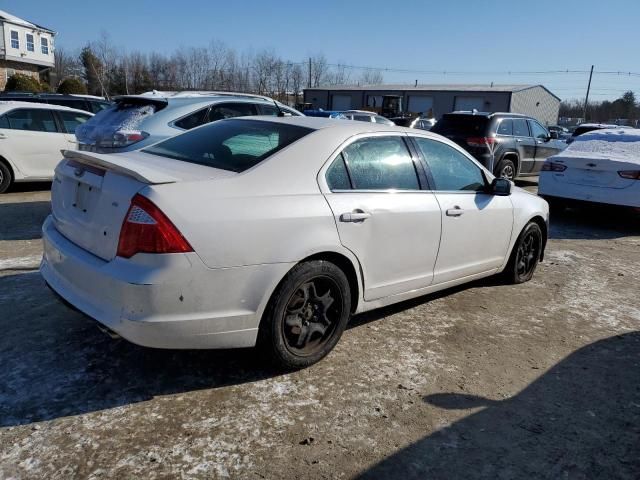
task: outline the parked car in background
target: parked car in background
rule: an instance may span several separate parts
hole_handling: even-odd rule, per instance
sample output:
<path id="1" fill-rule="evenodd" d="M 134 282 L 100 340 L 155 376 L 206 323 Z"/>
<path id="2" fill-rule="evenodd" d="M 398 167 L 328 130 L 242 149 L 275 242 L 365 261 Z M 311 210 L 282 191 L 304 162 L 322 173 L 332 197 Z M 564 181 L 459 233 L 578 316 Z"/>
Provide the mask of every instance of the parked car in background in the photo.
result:
<path id="1" fill-rule="evenodd" d="M 563 140 L 567 140 L 571 135 L 571 133 L 568 128 L 557 125 L 547 126 L 549 132 L 556 132 L 558 136 L 558 139 Z"/>
<path id="2" fill-rule="evenodd" d="M 569 147 L 558 155 L 548 158 L 543 167 L 540 176 L 538 192 L 553 204 L 561 205 L 568 200 L 575 200 L 640 208 L 640 129 L 611 129 L 593 130 L 577 137 Z"/>
<path id="3" fill-rule="evenodd" d="M 587 123 L 585 123 L 577 126 L 573 131 L 570 137 L 565 141 L 569 144 L 575 141 L 576 137 L 595 130 L 611 129 L 622 128 L 631 128 L 629 127 L 620 127 L 614 124 Z"/>
<path id="4" fill-rule="evenodd" d="M 436 118 L 416 117 L 395 117 L 390 119 L 395 125 L 403 127 L 411 128 L 415 128 L 423 130 L 431 130 L 436 123 Z"/>
<path id="5" fill-rule="evenodd" d="M 77 126 L 87 121 L 94 114 L 57 105 L 7 101 L 0 103 L 0 193 L 4 193 L 14 182 L 35 181 L 52 181 L 55 167 L 62 157 L 61 150 L 78 148 L 74 132 Z"/>
<path id="6" fill-rule="evenodd" d="M 549 206 L 544 200 L 492 175 L 455 143 L 427 132 L 362 122 L 303 117 L 245 118 L 218 120 L 138 151 L 109 155 L 79 151 L 68 152 L 58 166 L 52 192 L 52 212 L 43 225 L 44 253 L 40 272 L 50 287 L 69 303 L 133 343 L 157 348 L 221 348 L 262 346 L 281 367 L 302 368 L 320 360 L 336 345 L 351 315 L 502 272 L 510 283 L 521 283 L 530 280 L 545 249 Z"/>
<path id="7" fill-rule="evenodd" d="M 536 175 L 538 174 L 546 158 L 557 153 L 566 148 L 566 144 L 557 139 L 557 134 L 550 132 L 535 119 L 519 114 L 509 113 L 455 112 L 444 115 L 431 130 L 452 140 L 470 153 L 495 175 L 512 180 L 518 177 Z"/>
<path id="8" fill-rule="evenodd" d="M 204 124 L 226 118 L 245 116 L 267 115 L 272 116 L 285 115 L 298 116 L 302 114 L 268 97 L 242 93 L 220 92 L 160 92 L 154 91 L 139 95 L 120 96 L 115 98 L 115 105 L 101 112 L 80 127 L 76 132 L 81 150 L 105 153 L 115 153 L 136 150 Z"/>
<path id="9" fill-rule="evenodd" d="M 49 93 L 39 93 L 39 94 L 15 92 L 7 92 L 0 94 L 0 101 L 18 101 L 38 103 L 46 103 L 56 105 L 64 106 L 93 113 L 97 113 L 105 109 L 110 107 L 113 103 L 101 97 L 86 95 L 72 95 Z"/>
<path id="10" fill-rule="evenodd" d="M 346 119 L 358 121 L 378 123 L 379 124 L 391 126 L 392 125 L 396 125 L 392 121 L 376 113 L 368 111 L 354 110 L 340 112 L 345 116 Z"/>

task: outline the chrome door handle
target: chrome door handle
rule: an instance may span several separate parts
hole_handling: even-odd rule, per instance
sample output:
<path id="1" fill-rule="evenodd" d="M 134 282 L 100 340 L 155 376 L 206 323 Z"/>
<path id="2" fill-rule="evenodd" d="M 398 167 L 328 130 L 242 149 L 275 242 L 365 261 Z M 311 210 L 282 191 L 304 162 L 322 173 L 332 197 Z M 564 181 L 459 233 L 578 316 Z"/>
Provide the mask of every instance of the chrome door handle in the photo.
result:
<path id="1" fill-rule="evenodd" d="M 0 133 L 0 139 L 5 139 L 8 137 L 4 134 Z"/>
<path id="2" fill-rule="evenodd" d="M 449 216 L 455 217 L 463 215 L 465 211 L 458 206 L 453 207 L 455 208 L 447 209 L 446 211 L 446 215 Z"/>
<path id="3" fill-rule="evenodd" d="M 519 138 L 518 138 L 517 137 L 516 142 L 521 142 L 524 140 Z"/>
<path id="4" fill-rule="evenodd" d="M 542 144 L 543 142 L 538 140 L 536 143 L 538 144 Z"/>
<path id="5" fill-rule="evenodd" d="M 365 220 L 371 216 L 371 214 L 366 212 L 360 211 L 350 212 L 344 213 L 340 215 L 340 222 L 361 222 Z"/>

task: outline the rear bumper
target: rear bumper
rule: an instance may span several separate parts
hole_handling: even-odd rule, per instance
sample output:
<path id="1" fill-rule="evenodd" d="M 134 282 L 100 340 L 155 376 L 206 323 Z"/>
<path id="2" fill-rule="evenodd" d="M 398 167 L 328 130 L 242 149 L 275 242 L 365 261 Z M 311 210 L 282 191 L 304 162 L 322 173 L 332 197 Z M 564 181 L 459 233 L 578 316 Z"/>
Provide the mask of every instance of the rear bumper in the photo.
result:
<path id="1" fill-rule="evenodd" d="M 636 185 L 632 185 L 626 188 L 620 188 L 602 187 L 573 184 L 560 180 L 554 172 L 540 172 L 539 181 L 538 194 L 542 196 L 560 198 L 587 202 L 640 208 L 640 181 L 636 181 Z"/>
<path id="2" fill-rule="evenodd" d="M 291 266 L 290 264 L 272 264 L 220 269 L 212 269 L 205 266 L 196 254 L 138 255 L 129 260 L 119 258 L 106 262 L 70 242 L 57 231 L 49 216 L 43 226 L 44 253 L 40 271 L 50 288 L 71 305 L 131 342 L 144 346 L 159 348 L 226 348 L 249 347 L 255 345 L 260 318 L 272 291 Z"/>

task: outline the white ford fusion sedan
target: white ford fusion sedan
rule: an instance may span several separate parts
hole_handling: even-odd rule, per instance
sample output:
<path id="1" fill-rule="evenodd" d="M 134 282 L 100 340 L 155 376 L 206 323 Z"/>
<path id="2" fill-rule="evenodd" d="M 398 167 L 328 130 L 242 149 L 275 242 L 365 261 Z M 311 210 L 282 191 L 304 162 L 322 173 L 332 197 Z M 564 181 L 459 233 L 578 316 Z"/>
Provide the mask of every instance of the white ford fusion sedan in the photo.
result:
<path id="1" fill-rule="evenodd" d="M 67 150 L 56 170 L 52 190 L 52 215 L 43 223 L 44 253 L 40 271 L 47 283 L 64 300 L 124 338 L 141 345 L 162 348 L 220 348 L 262 346 L 282 367 L 302 368 L 320 360 L 336 345 L 351 315 L 502 272 L 511 283 L 529 281 L 543 255 L 547 237 L 548 205 L 544 200 L 514 186 L 506 179 L 497 179 L 457 145 L 440 136 L 423 131 L 368 123 L 304 117 L 254 117 L 219 121 L 195 129 L 136 152 L 109 155 Z"/>

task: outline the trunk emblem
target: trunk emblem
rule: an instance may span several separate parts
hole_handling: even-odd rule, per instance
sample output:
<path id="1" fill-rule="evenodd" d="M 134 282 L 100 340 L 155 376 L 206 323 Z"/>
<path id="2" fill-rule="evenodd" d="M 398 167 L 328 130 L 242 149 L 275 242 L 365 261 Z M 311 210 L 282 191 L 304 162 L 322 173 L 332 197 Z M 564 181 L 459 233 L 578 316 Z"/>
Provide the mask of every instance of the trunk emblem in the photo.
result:
<path id="1" fill-rule="evenodd" d="M 80 168 L 79 167 L 74 169 L 74 175 L 77 177 L 82 177 L 84 174 L 86 169 Z"/>

